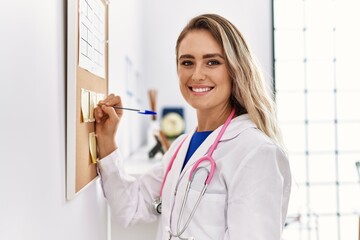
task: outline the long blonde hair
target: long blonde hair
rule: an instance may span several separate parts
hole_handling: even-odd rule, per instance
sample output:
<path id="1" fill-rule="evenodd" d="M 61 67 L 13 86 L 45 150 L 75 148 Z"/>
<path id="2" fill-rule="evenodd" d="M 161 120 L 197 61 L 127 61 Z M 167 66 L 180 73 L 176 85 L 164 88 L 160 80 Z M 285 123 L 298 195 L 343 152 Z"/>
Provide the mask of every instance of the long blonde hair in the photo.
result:
<path id="1" fill-rule="evenodd" d="M 178 62 L 178 52 L 180 43 L 188 33 L 194 30 L 205 30 L 211 33 L 215 39 L 222 48 L 224 53 L 227 67 L 232 80 L 232 93 L 230 99 L 231 105 L 235 108 L 238 115 L 247 112 L 251 120 L 256 124 L 258 129 L 262 131 L 279 145 L 283 147 L 282 137 L 277 122 L 276 115 L 276 111 L 273 92 L 268 89 L 261 72 L 244 38 L 238 29 L 230 22 L 226 19 L 216 14 L 203 14 L 191 19 L 180 34 L 177 40 L 176 47 L 176 58 Z"/>

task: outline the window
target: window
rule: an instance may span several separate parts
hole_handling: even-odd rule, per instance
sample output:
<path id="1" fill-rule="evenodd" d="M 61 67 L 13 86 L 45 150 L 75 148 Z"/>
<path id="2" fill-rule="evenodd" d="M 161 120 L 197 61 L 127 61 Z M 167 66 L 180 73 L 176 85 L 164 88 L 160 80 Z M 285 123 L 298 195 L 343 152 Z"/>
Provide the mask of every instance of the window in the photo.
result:
<path id="1" fill-rule="evenodd" d="M 360 160 L 360 0 L 273 0 L 274 26 L 274 76 L 278 116 L 288 154 L 294 179 L 288 214 L 289 218 L 283 236 L 285 240 L 353 240 L 358 239 L 360 207 L 360 183 L 355 163 Z"/>

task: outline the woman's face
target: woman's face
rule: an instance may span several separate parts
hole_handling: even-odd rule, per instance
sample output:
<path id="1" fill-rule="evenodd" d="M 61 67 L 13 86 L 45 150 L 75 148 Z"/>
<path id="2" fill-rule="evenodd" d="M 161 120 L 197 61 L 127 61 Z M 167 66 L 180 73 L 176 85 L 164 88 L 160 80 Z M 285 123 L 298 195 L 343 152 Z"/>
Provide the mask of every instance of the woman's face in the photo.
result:
<path id="1" fill-rule="evenodd" d="M 186 35 L 179 45 L 178 56 L 178 65 L 177 67 L 181 93 L 187 102 L 193 107 L 198 110 L 213 110 L 221 112 L 230 106 L 229 101 L 231 93 L 231 79 L 227 70 L 222 49 L 209 32 L 204 30 L 193 30 Z"/>

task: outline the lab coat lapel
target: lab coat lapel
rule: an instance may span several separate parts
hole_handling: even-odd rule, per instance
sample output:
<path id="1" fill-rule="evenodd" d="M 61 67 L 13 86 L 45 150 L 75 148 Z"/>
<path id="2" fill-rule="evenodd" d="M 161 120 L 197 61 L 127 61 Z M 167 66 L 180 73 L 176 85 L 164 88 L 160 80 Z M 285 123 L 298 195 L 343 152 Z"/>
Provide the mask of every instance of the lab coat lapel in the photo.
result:
<path id="1" fill-rule="evenodd" d="M 221 138 L 220 142 L 232 139 L 239 135 L 243 130 L 250 128 L 256 128 L 256 125 L 252 122 L 247 114 L 243 114 L 233 119 L 232 120 Z M 223 125 L 214 130 L 205 140 L 193 154 L 184 168 L 180 175 L 180 179 L 186 173 L 188 169 L 192 167 L 196 162 L 197 160 L 207 154 L 211 146 L 214 142 L 220 131 Z M 184 148 L 184 156 L 181 157 L 184 159 L 188 149 L 191 138 L 196 130 L 193 130 L 191 135 L 190 133 L 186 141 L 187 145 Z M 178 163 L 181 162 L 182 165 L 184 162 L 178 161 Z M 179 166 L 180 170 L 182 166 Z"/>
<path id="2" fill-rule="evenodd" d="M 192 136 L 194 132 L 194 130 L 192 133 L 188 134 L 179 151 L 173 164 L 172 169 L 169 173 L 169 174 L 168 178 L 171 179 L 172 184 L 170 189 L 171 193 L 174 193 L 178 182 L 181 178 L 180 173 L 181 175 L 181 170 L 187 151 Z M 172 203 L 174 199 L 174 194 L 171 194 L 170 203 Z"/>

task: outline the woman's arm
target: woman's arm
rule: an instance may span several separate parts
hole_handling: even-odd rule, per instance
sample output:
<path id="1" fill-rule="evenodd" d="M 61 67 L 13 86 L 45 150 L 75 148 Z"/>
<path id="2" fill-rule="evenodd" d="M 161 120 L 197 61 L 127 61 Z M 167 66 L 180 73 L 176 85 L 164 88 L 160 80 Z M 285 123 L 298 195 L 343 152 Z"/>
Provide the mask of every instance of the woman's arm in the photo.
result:
<path id="1" fill-rule="evenodd" d="M 141 221 L 150 222 L 156 220 L 157 216 L 153 213 L 152 204 L 155 199 L 159 197 L 162 182 L 164 174 L 164 170 L 169 158 L 168 156 L 174 151 L 172 147 L 165 154 L 162 162 L 155 166 L 146 174 L 138 178 L 128 175 L 124 169 L 124 161 L 116 142 L 116 134 L 122 114 L 122 110 L 115 110 L 113 106 L 122 107 L 121 98 L 112 94 L 104 100 L 99 102 L 99 106 L 95 109 L 97 143 L 99 150 L 99 155 L 101 159 L 98 163 L 98 168 L 104 194 L 107 199 L 110 206 L 113 218 L 120 224 L 124 226 L 128 226 L 134 223 Z M 176 139 L 172 145 L 178 145 Z"/>
<path id="2" fill-rule="evenodd" d="M 119 150 L 117 150 L 98 162 L 98 168 L 100 173 L 102 186 L 105 196 L 110 206 L 112 217 L 119 224 L 126 227 L 140 221 L 147 222 L 151 222 L 156 220 L 156 216 L 152 211 L 152 202 L 159 194 L 164 169 L 161 162 L 146 174 L 138 178 L 128 175 L 125 171 L 123 165 L 124 163 Z"/>
<path id="3" fill-rule="evenodd" d="M 127 226 L 140 220 L 147 221 L 152 221 L 156 219 L 150 208 L 152 199 L 154 194 L 158 194 L 163 174 L 163 168 L 160 164 L 147 174 L 137 179 L 127 174 L 124 170 L 123 164 L 123 159 L 117 146 L 116 139 L 116 135 L 122 114 L 122 110 L 114 109 L 114 106 L 122 107 L 121 97 L 110 94 L 107 98 L 99 102 L 99 105 L 95 109 L 97 143 L 100 161 L 98 161 L 98 168 L 101 179 L 103 190 L 111 209 L 113 218 L 122 225 Z"/>

